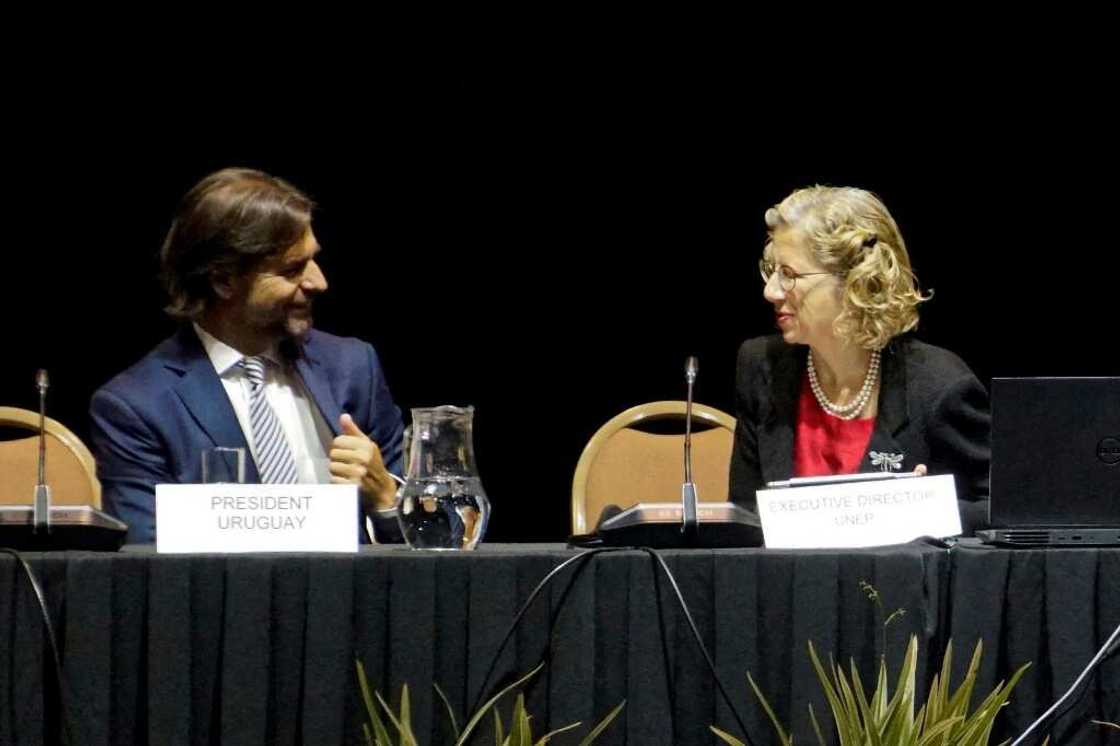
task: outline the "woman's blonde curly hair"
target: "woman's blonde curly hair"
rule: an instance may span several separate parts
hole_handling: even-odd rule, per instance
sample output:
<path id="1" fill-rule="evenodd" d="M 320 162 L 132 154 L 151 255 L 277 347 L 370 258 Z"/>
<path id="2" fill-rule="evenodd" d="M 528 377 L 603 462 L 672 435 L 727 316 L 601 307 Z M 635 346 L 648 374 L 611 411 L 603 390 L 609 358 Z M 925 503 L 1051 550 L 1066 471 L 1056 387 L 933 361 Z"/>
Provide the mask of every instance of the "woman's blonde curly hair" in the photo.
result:
<path id="1" fill-rule="evenodd" d="M 796 190 L 765 214 L 769 238 L 763 255 L 769 259 L 775 232 L 782 228 L 794 228 L 807 239 L 810 248 L 823 267 L 844 279 L 843 308 L 833 327 L 838 337 L 869 350 L 882 349 L 892 338 L 915 328 L 918 322 L 918 305 L 933 296 L 922 295 L 903 239 L 896 223 L 881 200 L 872 193 L 857 188 L 816 186 Z"/>

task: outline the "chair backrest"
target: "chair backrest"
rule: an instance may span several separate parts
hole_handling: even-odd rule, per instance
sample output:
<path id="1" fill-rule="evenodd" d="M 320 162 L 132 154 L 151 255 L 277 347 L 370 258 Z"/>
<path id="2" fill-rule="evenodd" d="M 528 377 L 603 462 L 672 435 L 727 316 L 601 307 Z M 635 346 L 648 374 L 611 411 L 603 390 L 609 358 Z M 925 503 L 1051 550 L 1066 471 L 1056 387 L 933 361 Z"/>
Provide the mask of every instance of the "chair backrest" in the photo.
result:
<path id="1" fill-rule="evenodd" d="M 571 505 L 573 534 L 584 534 L 594 530 L 600 522 L 604 509 L 611 505 L 624 509 L 640 502 L 680 502 L 683 479 L 683 448 L 686 401 L 658 401 L 632 407 L 608 421 L 590 439 L 579 460 L 573 479 Z M 728 475 L 734 436 L 735 418 L 715 408 L 694 403 L 692 445 L 693 479 L 702 502 L 722 502 L 728 500 Z M 657 420 L 673 420 L 679 423 L 679 431 L 668 434 L 644 432 L 634 427 Z"/>
<path id="2" fill-rule="evenodd" d="M 94 458 L 88 449 L 73 432 L 54 419 L 47 418 L 45 422 L 46 437 L 46 482 L 51 488 L 52 504 L 67 505 L 88 505 L 101 509 L 101 485 L 97 478 Z M 32 431 L 25 437 L 0 442 L 0 504 L 32 504 L 38 476 L 39 414 L 33 411 L 11 407 L 0 407 L 0 427 Z"/>

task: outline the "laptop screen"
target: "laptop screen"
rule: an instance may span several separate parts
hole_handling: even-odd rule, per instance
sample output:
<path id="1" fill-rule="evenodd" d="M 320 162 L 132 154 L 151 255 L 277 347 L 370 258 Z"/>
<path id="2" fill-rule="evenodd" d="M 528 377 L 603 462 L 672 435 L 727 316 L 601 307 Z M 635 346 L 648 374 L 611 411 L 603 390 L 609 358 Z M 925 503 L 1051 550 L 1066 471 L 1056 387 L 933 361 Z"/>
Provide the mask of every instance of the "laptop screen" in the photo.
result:
<path id="1" fill-rule="evenodd" d="M 992 455 L 990 479 L 991 499 L 991 525 L 999 527 L 1036 526 L 1120 526 L 1120 378 L 993 378 L 992 383 Z"/>

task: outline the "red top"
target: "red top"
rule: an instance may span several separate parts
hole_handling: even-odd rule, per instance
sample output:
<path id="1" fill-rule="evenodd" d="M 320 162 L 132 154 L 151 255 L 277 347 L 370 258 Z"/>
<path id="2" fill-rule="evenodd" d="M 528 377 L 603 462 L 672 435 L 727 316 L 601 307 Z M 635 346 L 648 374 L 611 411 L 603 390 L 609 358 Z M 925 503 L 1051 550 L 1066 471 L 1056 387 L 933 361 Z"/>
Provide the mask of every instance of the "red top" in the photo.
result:
<path id="1" fill-rule="evenodd" d="M 875 418 L 843 420 L 826 413 L 815 398 L 806 373 L 800 392 L 794 447 L 793 476 L 798 477 L 856 473 L 870 441 Z"/>

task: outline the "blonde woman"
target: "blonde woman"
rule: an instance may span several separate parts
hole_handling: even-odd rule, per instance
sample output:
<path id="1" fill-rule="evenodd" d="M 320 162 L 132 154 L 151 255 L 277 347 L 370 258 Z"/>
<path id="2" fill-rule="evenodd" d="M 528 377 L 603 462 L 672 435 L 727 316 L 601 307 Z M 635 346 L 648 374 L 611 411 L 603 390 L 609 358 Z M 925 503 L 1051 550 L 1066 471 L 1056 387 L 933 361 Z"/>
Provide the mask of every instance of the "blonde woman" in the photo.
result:
<path id="1" fill-rule="evenodd" d="M 929 298 L 920 293 L 900 230 L 881 200 L 861 189 L 816 187 L 797 190 L 765 214 L 769 237 L 760 263 L 765 299 L 772 305 L 779 334 L 747 340 L 739 351 L 736 388 L 737 428 L 729 480 L 732 499 L 755 510 L 755 490 L 767 482 L 801 476 L 879 471 L 955 474 L 965 534 L 986 523 L 990 451 L 988 395 L 984 387 L 961 359 L 949 351 L 919 342 L 907 334 L 918 325 L 918 305 Z"/>

